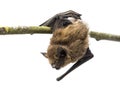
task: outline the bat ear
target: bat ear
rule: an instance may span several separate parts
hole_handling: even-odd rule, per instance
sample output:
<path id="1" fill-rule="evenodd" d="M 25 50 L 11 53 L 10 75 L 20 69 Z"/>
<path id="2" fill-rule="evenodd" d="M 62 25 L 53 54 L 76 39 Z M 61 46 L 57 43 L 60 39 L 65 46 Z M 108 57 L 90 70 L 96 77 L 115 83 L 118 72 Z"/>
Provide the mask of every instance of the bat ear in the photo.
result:
<path id="1" fill-rule="evenodd" d="M 47 53 L 43 52 L 40 53 L 45 57 L 48 58 Z"/>
<path id="2" fill-rule="evenodd" d="M 67 54 L 65 49 L 61 47 L 58 47 L 57 49 L 57 53 L 58 57 L 61 57 L 59 58 L 64 57 L 62 58 L 66 57 Z"/>

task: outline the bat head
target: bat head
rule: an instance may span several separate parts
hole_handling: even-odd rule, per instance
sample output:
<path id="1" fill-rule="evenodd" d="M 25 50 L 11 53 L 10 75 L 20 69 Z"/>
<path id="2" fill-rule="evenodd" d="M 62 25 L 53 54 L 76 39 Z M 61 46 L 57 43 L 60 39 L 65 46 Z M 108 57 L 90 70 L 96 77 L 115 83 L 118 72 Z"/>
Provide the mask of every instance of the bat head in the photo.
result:
<path id="1" fill-rule="evenodd" d="M 63 46 L 57 45 L 50 45 L 48 48 L 47 53 L 42 53 L 47 59 L 48 57 L 49 62 L 53 68 L 57 69 L 57 70 L 61 68 L 62 67 L 63 67 L 71 62 L 71 60 L 70 56 L 68 52 L 68 49 Z"/>

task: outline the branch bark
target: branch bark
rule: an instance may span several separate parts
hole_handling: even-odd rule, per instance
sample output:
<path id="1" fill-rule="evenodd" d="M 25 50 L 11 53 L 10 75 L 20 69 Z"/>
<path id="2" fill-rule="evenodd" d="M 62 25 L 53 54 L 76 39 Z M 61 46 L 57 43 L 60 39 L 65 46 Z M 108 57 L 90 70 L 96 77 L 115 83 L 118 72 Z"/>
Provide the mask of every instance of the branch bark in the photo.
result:
<path id="1" fill-rule="evenodd" d="M 50 27 L 44 26 L 32 26 L 26 27 L 28 26 L 25 26 L 21 27 L 0 27 L 0 35 L 8 35 L 21 34 L 29 34 L 42 33 L 42 34 L 45 33 L 51 33 L 51 31 Z"/>
<path id="2" fill-rule="evenodd" d="M 0 35 L 9 35 L 24 34 L 37 34 L 35 33 L 39 34 L 42 33 L 43 35 L 43 33 L 47 34 L 52 33 L 50 27 L 44 26 L 32 26 L 26 27 L 28 26 L 24 27 L 0 27 Z M 120 41 L 120 35 L 116 35 L 112 34 L 104 33 L 92 31 L 89 32 L 90 37 L 95 38 L 97 40 L 109 40 L 116 41 Z"/>
<path id="3" fill-rule="evenodd" d="M 97 41 L 102 40 L 107 40 L 116 41 L 120 41 L 120 35 L 111 34 L 107 33 L 97 32 L 93 31 L 89 31 L 91 32 L 89 33 L 91 37 L 96 39 Z"/>

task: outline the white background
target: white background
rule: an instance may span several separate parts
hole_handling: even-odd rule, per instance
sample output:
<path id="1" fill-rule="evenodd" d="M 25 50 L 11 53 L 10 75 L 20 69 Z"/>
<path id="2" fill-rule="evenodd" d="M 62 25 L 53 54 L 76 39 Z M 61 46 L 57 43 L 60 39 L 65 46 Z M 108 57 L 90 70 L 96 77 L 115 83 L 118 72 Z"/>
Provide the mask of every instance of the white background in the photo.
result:
<path id="1" fill-rule="evenodd" d="M 0 105 L 120 105 L 120 62 L 120 42 L 106 41 L 97 41 L 94 39 L 90 38 L 90 48 L 94 54 L 94 58 L 78 68 L 61 81 L 59 82 L 56 81 L 56 77 L 57 77 L 67 70 L 72 64 L 71 64 L 64 68 L 59 71 L 52 69 L 47 60 L 39 53 L 46 51 L 51 35 L 49 34 L 35 34 L 33 35 L 20 35 L 0 36 Z M 90 30 L 118 34 L 120 34 L 120 5 L 119 0 L 67 0 L 7 0 L 0 0 L 0 26 L 36 26 L 40 24 L 57 13 L 62 12 L 69 10 L 73 10 L 82 14 L 82 19 L 88 23 Z"/>

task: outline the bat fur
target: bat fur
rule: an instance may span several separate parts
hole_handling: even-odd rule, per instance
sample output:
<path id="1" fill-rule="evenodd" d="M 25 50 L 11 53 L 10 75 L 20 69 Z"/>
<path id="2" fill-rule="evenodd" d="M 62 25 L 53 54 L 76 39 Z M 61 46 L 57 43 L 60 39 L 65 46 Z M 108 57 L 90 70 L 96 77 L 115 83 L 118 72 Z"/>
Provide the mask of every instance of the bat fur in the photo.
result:
<path id="1" fill-rule="evenodd" d="M 63 67 L 72 62 L 74 62 L 82 58 L 86 52 L 86 51 L 88 47 L 88 28 L 82 21 L 78 20 L 72 24 L 69 25 L 65 28 L 60 28 L 54 31 L 53 33 L 53 37 L 51 39 L 50 44 L 47 50 L 47 55 L 45 56 L 47 56 L 50 63 L 54 68 L 61 69 L 59 68 Z M 61 60 L 59 54 L 60 53 L 63 52 L 65 53 L 65 58 L 64 56 Z M 59 49 L 61 49 L 61 52 L 59 52 Z"/>
<path id="2" fill-rule="evenodd" d="M 57 14 L 51 18 L 47 20 L 47 21 L 40 25 L 47 26 L 51 27 L 53 34 L 53 35 L 50 41 L 50 45 L 49 45 L 46 53 L 42 53 L 47 59 L 48 57 L 49 62 L 53 68 L 58 69 L 59 69 L 65 66 L 70 63 L 76 62 L 68 71 L 61 76 L 62 77 L 57 78 L 58 82 L 60 80 L 77 67 L 84 63 L 93 57 L 93 55 L 90 50 L 89 47 L 88 35 L 89 29 L 87 25 L 81 20 L 81 14 L 78 13 L 71 10 L 69 10 L 69 11 Z"/>

